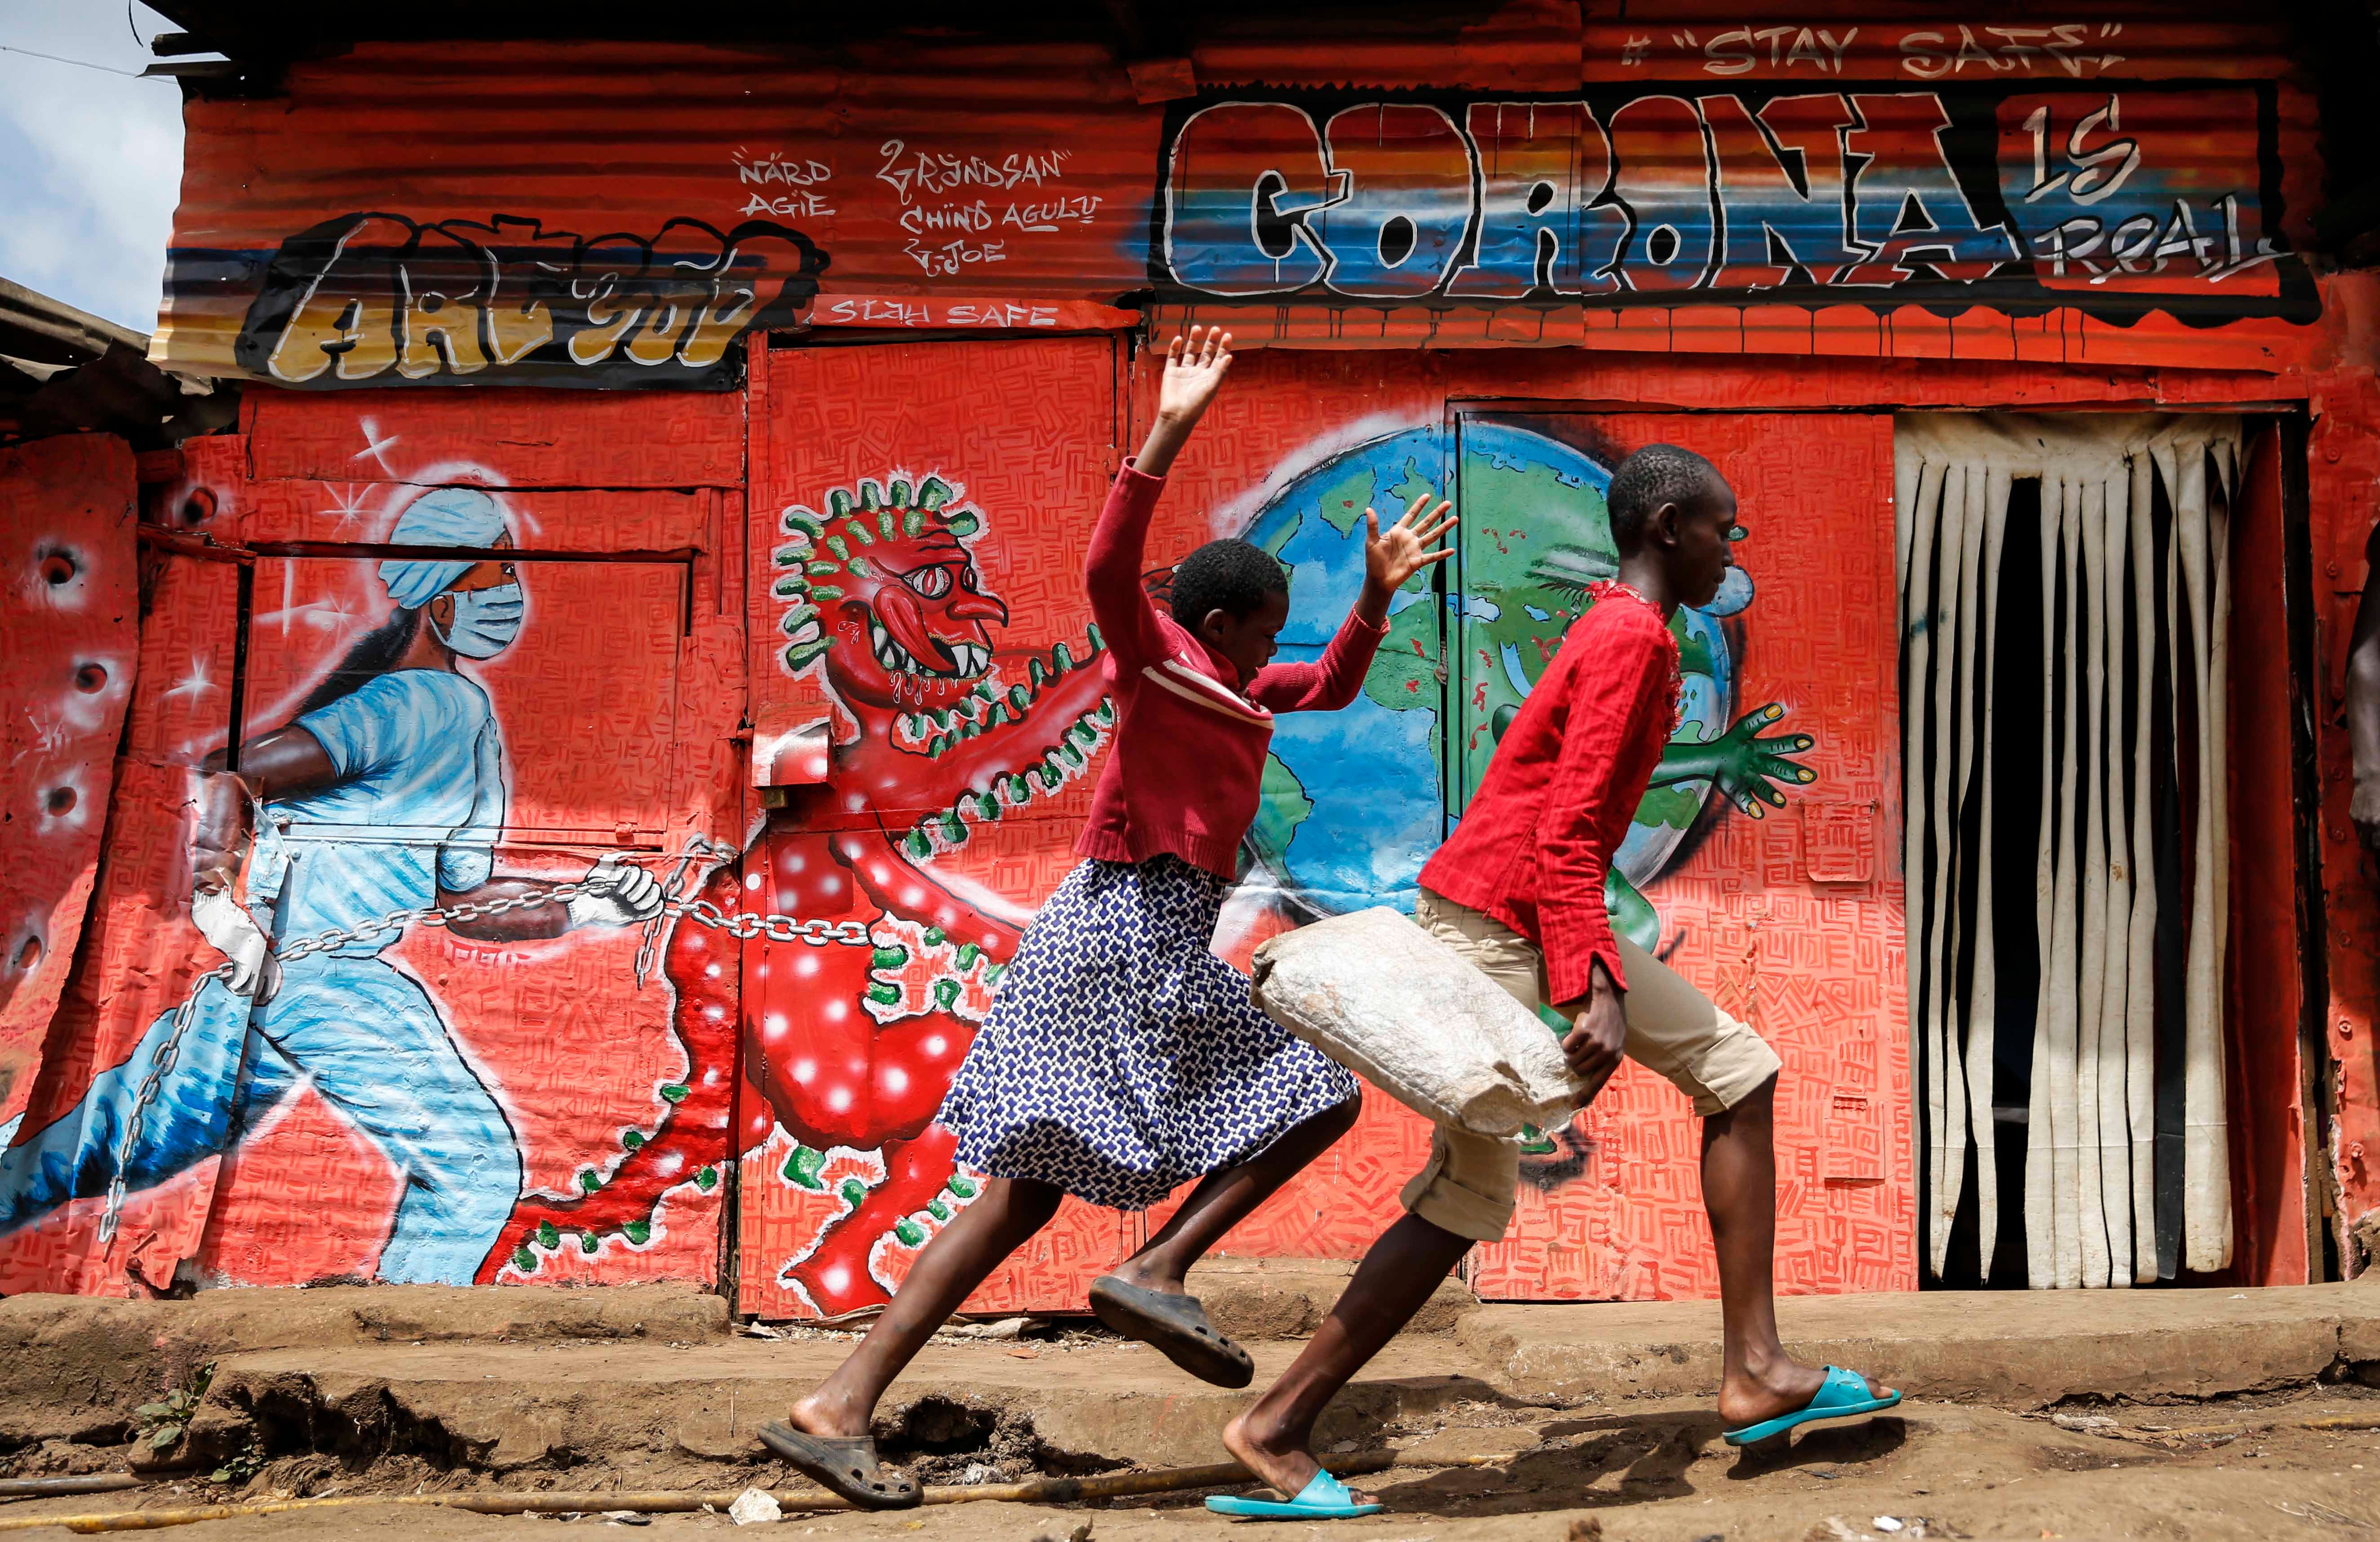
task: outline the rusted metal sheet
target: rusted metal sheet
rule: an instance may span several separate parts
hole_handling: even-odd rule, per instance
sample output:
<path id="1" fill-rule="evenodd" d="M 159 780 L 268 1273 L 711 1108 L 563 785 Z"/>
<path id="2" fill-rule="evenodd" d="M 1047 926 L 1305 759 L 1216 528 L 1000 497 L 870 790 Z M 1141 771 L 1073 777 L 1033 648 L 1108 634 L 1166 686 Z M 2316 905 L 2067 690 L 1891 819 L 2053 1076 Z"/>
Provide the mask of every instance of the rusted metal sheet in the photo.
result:
<path id="1" fill-rule="evenodd" d="M 1925 54 L 1913 23 L 1768 24 L 1577 19 L 1572 6 L 1526 5 L 1468 30 L 1388 19 L 1358 35 L 1305 19 L 1202 42 L 1191 98 L 1144 105 L 1126 73 L 1097 48 L 915 40 L 856 49 L 832 64 L 704 48 L 553 45 L 469 55 L 431 45 L 375 45 L 292 72 L 286 101 L 195 102 L 158 353 L 175 365 L 247 372 L 309 389 L 397 384 L 731 385 L 740 337 L 786 326 L 1072 331 L 1127 324 L 1144 300 L 1229 315 L 1245 343 L 1330 347 L 1571 345 L 1642 350 L 1959 357 L 1961 331 L 1989 356 L 2022 356 L 2046 337 L 2063 363 L 2139 362 L 2274 369 L 2303 356 L 2317 303 L 2283 223 L 2313 205 L 2312 99 L 2282 82 L 2278 32 L 2257 22 L 2130 19 L 2030 29 L 1973 22 L 1973 56 Z"/>
<path id="2" fill-rule="evenodd" d="M 5 757 L 6 814 L 0 821 L 0 1133 L 11 1130 L 30 1100 L 50 1023 L 67 980 L 96 877 L 119 739 L 138 654 L 133 457 L 123 440 L 71 436 L 0 452 L 0 658 L 6 658 L 6 705 L 0 705 L 0 757 Z"/>

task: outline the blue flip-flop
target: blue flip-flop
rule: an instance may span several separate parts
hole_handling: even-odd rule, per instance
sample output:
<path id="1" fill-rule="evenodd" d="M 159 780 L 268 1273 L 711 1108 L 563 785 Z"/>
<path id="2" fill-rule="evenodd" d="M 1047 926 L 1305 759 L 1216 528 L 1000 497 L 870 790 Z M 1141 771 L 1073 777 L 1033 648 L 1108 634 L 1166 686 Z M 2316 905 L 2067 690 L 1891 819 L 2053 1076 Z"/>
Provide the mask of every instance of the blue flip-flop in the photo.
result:
<path id="1" fill-rule="evenodd" d="M 1828 1366 L 1820 1389 L 1803 1408 L 1753 1425 L 1725 1431 L 1722 1438 L 1732 1446 L 1753 1445 L 1808 1423 L 1867 1416 L 1893 1407 L 1902 1396 L 1897 1389 L 1879 1398 L 1868 1396 L 1866 1381 L 1860 1376 L 1845 1368 Z"/>
<path id="2" fill-rule="evenodd" d="M 1228 1516 L 1279 1520 L 1334 1520 L 1356 1518 L 1380 1512 L 1384 1507 L 1378 1502 L 1357 1503 L 1344 1484 L 1326 1470 L 1320 1470 L 1294 1499 L 1287 1502 L 1263 1500 L 1232 1496 L 1209 1497 L 1205 1503 L 1209 1512 Z"/>

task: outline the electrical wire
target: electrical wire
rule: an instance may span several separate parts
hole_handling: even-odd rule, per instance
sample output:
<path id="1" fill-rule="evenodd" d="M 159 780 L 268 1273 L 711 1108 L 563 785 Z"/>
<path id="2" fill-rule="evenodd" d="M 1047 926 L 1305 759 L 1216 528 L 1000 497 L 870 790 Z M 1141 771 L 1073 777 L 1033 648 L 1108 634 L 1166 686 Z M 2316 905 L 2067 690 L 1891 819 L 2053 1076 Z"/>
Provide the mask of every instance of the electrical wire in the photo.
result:
<path id="1" fill-rule="evenodd" d="M 107 66 L 6 44 L 0 42 L 0 51 L 91 69 L 132 79 L 155 79 L 161 78 L 148 77 L 138 72 L 119 69 Z"/>

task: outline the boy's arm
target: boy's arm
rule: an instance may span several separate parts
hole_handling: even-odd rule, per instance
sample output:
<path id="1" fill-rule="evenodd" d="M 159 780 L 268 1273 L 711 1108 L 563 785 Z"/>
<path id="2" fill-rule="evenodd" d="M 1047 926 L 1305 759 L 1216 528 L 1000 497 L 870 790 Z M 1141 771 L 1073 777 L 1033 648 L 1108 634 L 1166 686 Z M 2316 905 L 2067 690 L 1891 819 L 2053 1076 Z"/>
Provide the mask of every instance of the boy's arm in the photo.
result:
<path id="1" fill-rule="evenodd" d="M 1633 804 L 1643 790 L 1618 786 L 1618 768 L 1624 747 L 1637 737 L 1665 732 L 1669 673 L 1665 633 L 1650 622 L 1608 628 L 1597 656 L 1572 673 L 1560 761 L 1549 783 L 1538 838 L 1540 940 L 1546 958 L 1549 1000 L 1560 1005 L 1589 996 L 1592 969 L 1599 965 L 1612 985 L 1624 992 L 1626 983 L 1605 901 L 1605 882 L 1610 858 L 1604 831 L 1622 799 Z"/>

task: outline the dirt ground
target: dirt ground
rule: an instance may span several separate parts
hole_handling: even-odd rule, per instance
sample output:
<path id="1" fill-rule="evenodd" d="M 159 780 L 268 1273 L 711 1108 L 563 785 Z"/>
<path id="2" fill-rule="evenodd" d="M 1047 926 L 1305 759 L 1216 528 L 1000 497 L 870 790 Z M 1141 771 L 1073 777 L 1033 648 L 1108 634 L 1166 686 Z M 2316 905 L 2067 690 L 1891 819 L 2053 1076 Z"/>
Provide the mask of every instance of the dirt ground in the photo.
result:
<path id="1" fill-rule="evenodd" d="M 2107 1406 L 2032 1416 L 1966 1405 L 1911 1403 L 1896 1416 L 1807 1433 L 1787 1450 L 1741 1457 L 1719 1440 L 1718 1420 L 1700 1403 L 1672 1400 L 1556 1410 L 1466 1405 L 1388 1433 L 1408 1464 L 1362 1480 L 1390 1506 L 1382 1516 L 1323 1525 L 1300 1522 L 1257 1531 L 1258 1538 L 1339 1535 L 1381 1542 L 1785 1542 L 1930 1537 L 2242 1539 L 2380 1536 L 2380 1393 L 2351 1387 L 2321 1387 L 2292 1395 L 2155 1406 Z M 757 1535 L 838 1538 L 1067 1540 L 1087 1523 L 1095 1542 L 1174 1542 L 1223 1537 L 1248 1524 L 1208 1515 L 1196 1494 L 1067 1506 L 974 1503 L 884 1515 L 795 1512 Z M 492 1517 L 424 1507 L 375 1504 L 207 1522 L 180 1531 L 196 1542 L 275 1538 L 537 1539 L 613 1529 L 605 1518 Z M 0 1505 L 0 1525 L 12 1530 L 40 1517 L 220 1501 L 223 1488 L 186 1478 L 136 1493 Z M 631 1529 L 654 1537 L 737 1530 L 723 1514 L 657 1515 Z M 240 1497 L 261 1500 L 293 1483 L 308 1493 L 356 1493 L 279 1463 Z M 603 1488 L 599 1464 L 518 1487 Z M 1428 1461 L 1510 1452 L 1512 1460 L 1488 1467 L 1429 1467 Z"/>

